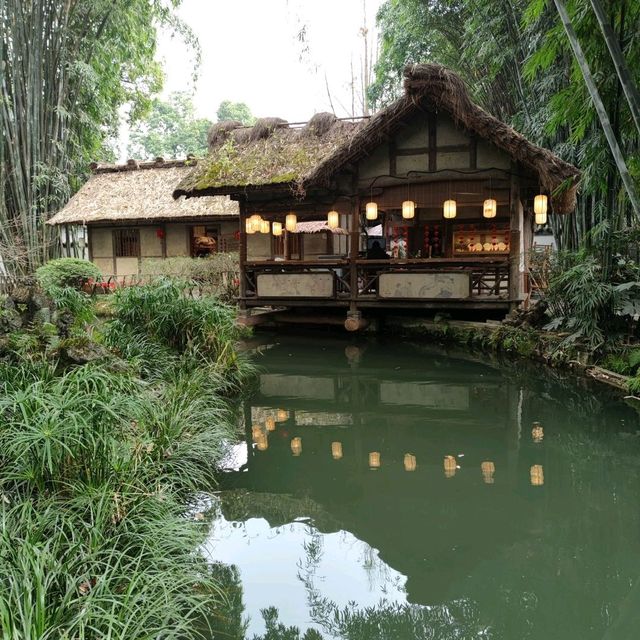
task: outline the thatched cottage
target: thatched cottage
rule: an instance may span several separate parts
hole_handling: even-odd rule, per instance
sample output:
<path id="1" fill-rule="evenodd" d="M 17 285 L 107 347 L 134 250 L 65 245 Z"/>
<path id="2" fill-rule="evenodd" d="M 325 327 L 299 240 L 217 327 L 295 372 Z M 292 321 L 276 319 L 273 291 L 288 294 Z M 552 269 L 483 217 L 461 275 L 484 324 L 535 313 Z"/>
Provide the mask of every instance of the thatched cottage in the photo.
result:
<path id="1" fill-rule="evenodd" d="M 461 78 L 439 65 L 410 65 L 405 71 L 405 92 L 402 98 L 368 119 L 342 121 L 329 114 L 317 114 L 304 126 L 294 126 L 276 118 L 260 120 L 250 129 L 233 122 L 217 124 L 209 135 L 210 154 L 179 183 L 173 196 L 190 200 L 225 195 L 240 205 L 241 306 L 246 309 L 265 305 L 346 310 L 348 328 L 361 327 L 361 313 L 398 308 L 465 309 L 504 311 L 521 303 L 528 295 L 527 257 L 532 244 L 535 224 L 545 224 L 548 215 L 566 215 L 574 211 L 579 170 L 535 144 L 473 103 Z M 302 233 L 311 222 L 320 233 Z"/>
<path id="2" fill-rule="evenodd" d="M 47 223 L 67 227 L 81 225 L 87 228 L 89 257 L 101 270 L 104 276 L 130 276 L 144 272 L 147 261 L 180 256 L 205 256 L 218 251 L 237 251 L 239 246 L 238 219 L 238 204 L 225 196 L 212 196 L 196 199 L 172 198 L 173 189 L 195 168 L 196 160 L 168 161 L 159 158 L 150 162 L 129 161 L 123 165 L 93 164 L 91 177 L 59 213 L 53 216 Z"/>

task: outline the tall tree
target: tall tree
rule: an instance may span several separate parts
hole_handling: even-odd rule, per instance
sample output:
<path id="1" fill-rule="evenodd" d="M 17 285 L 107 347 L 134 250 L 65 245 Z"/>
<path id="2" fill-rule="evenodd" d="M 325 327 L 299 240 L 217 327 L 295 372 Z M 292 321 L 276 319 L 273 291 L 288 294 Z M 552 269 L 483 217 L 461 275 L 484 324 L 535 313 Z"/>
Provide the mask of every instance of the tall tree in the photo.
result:
<path id="1" fill-rule="evenodd" d="M 130 104 L 130 118 L 136 120 L 148 107 L 151 95 L 161 89 L 162 71 L 154 59 L 157 30 L 160 25 L 171 26 L 193 40 L 188 29 L 177 20 L 174 10 L 181 0 L 30 0 L 0 0 L 0 227 L 0 249 L 5 267 L 12 272 L 30 272 L 50 255 L 51 246 L 45 219 L 63 205 L 77 186 L 90 160 L 99 159 L 107 137 L 116 131 L 120 106 Z"/>
<path id="2" fill-rule="evenodd" d="M 234 102 L 229 100 L 225 100 L 220 103 L 216 115 L 218 121 L 231 120 L 241 121 L 243 125 L 251 125 L 256 121 L 250 109 L 244 102 Z"/>
<path id="3" fill-rule="evenodd" d="M 212 122 L 205 118 L 197 118 L 190 94 L 184 92 L 173 92 L 165 102 L 157 98 L 153 100 L 148 116 L 139 121 L 131 131 L 128 152 L 129 157 L 141 159 L 151 159 L 156 157 L 173 158 L 183 158 L 190 154 L 201 156 L 207 153 L 207 133 Z"/>

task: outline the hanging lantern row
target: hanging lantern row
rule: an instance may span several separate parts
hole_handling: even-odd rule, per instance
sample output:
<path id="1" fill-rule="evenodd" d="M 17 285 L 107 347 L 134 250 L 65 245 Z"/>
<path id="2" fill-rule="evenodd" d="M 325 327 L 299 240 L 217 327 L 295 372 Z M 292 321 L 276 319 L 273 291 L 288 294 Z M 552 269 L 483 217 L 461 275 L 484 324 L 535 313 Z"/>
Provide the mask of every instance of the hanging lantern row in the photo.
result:
<path id="1" fill-rule="evenodd" d="M 547 220 L 548 202 L 548 198 L 545 194 L 540 194 L 535 197 L 534 202 L 535 222 L 539 225 L 546 224 Z M 488 219 L 495 218 L 497 214 L 497 201 L 493 198 L 489 198 L 483 201 L 483 217 Z M 456 218 L 457 212 L 457 204 L 456 200 L 450 198 L 443 202 L 443 217 L 446 219 L 452 219 Z M 414 218 L 416 206 L 415 201 L 407 200 L 402 203 L 402 217 L 406 219 L 410 219 Z M 366 219 L 371 221 L 378 219 L 378 206 L 376 202 L 372 201 L 366 204 L 365 211 Z"/>
<path id="2" fill-rule="evenodd" d="M 261 233 L 266 234 L 273 233 L 274 236 L 281 236 L 283 232 L 283 224 L 277 221 L 272 223 L 267 220 L 262 219 L 261 215 L 255 214 L 245 219 L 245 230 L 247 234 Z M 297 219 L 296 214 L 287 214 L 285 221 L 285 226 L 286 230 L 292 233 L 296 233 Z"/>

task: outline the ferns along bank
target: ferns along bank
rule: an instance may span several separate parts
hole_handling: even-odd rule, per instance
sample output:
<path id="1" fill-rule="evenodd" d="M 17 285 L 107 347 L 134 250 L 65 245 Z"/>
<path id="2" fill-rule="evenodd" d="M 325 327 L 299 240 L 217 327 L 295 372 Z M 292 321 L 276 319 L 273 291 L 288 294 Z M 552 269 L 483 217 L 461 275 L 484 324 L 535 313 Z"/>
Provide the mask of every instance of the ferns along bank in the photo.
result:
<path id="1" fill-rule="evenodd" d="M 168 280 L 116 292 L 111 298 L 113 317 L 102 323 L 95 318 L 92 299 L 66 282 L 44 278 L 46 293 L 35 282 L 17 286 L 15 293 L 3 297 L 0 308 L 0 515 L 2 522 L 0 549 L 0 637 L 13 640 L 110 638 L 123 640 L 209 637 L 228 596 L 213 569 L 196 550 L 206 534 L 206 520 L 196 506 L 199 492 L 212 487 L 217 464 L 238 430 L 234 399 L 251 376 L 251 368 L 238 354 L 234 345 L 240 334 L 234 323 L 235 311 L 213 298 L 190 299 L 181 284 Z"/>

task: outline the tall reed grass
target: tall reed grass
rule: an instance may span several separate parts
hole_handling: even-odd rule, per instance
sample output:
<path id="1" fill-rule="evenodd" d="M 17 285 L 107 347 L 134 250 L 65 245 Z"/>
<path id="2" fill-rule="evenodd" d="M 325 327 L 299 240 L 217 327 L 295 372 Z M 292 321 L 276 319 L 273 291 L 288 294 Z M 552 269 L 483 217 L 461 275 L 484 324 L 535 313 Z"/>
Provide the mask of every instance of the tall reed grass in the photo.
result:
<path id="1" fill-rule="evenodd" d="M 129 640 L 208 637 L 207 623 L 226 595 L 206 562 L 196 551 L 206 532 L 206 522 L 190 517 L 190 504 L 196 493 L 210 487 L 219 461 L 238 429 L 233 399 L 252 372 L 237 355 L 233 343 L 239 336 L 231 309 L 209 299 L 187 299 L 180 285 L 163 282 L 117 294 L 114 321 L 105 328 L 105 341 L 130 363 L 131 367 L 110 367 L 95 363 L 67 368 L 47 354 L 8 359 L 0 364 L 0 629 L 3 640 L 91 639 Z"/>

